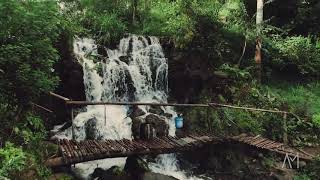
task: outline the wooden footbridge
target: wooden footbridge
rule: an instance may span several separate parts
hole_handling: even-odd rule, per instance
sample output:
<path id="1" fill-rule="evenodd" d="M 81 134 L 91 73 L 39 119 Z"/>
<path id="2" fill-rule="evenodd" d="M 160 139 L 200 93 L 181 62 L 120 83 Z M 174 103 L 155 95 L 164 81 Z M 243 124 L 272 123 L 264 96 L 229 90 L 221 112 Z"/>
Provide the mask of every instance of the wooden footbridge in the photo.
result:
<path id="1" fill-rule="evenodd" d="M 296 157 L 298 153 L 300 159 L 310 160 L 314 158 L 314 156 L 298 149 L 292 148 L 282 143 L 277 142 L 258 136 L 249 136 L 245 134 L 227 138 L 219 138 L 209 133 L 195 133 L 193 134 L 174 137 L 168 136 L 162 137 L 158 137 L 148 140 L 130 140 L 126 139 L 118 140 L 87 140 L 78 142 L 74 140 L 63 139 L 58 141 L 59 149 L 59 153 L 55 156 L 47 160 L 46 164 L 50 167 L 65 165 L 69 165 L 78 163 L 107 158 L 124 157 L 135 155 L 152 155 L 182 152 L 196 149 L 209 144 L 221 144 L 229 142 L 246 144 L 256 148 L 266 150 L 280 154 Z"/>
<path id="2" fill-rule="evenodd" d="M 239 143 L 248 145 L 253 147 L 270 151 L 285 155 L 294 156 L 298 154 L 300 159 L 312 160 L 314 156 L 298 149 L 292 148 L 286 145 L 287 140 L 286 131 L 286 123 L 284 123 L 284 132 L 283 139 L 284 143 L 276 142 L 259 136 L 251 136 L 244 134 L 238 136 L 226 137 L 219 137 L 211 132 L 201 132 L 185 134 L 180 134 L 174 137 L 169 136 L 157 137 L 150 139 L 132 139 L 110 140 L 89 140 L 79 141 L 65 139 L 61 139 L 57 141 L 59 147 L 56 155 L 47 160 L 46 164 L 50 167 L 73 164 L 107 158 L 124 157 L 135 155 L 151 155 L 171 153 L 186 151 L 195 149 L 209 144 L 234 143 Z M 121 103 L 72 101 L 57 94 L 51 93 L 54 96 L 64 100 L 66 104 L 71 106 L 71 118 L 73 121 L 73 110 L 72 106 L 87 105 L 136 105 L 171 106 L 198 107 L 211 107 L 215 108 L 220 107 L 239 109 L 253 111 L 258 111 L 283 114 L 284 120 L 286 120 L 287 114 L 291 113 L 283 111 L 261 109 L 233 106 L 214 103 L 204 104 L 188 104 L 150 103 Z"/>

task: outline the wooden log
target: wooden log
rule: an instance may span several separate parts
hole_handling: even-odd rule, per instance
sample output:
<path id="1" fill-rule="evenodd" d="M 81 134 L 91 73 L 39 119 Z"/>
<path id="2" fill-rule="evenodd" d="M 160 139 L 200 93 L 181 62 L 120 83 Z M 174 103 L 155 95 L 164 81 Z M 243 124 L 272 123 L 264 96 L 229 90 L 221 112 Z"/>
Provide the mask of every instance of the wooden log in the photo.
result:
<path id="1" fill-rule="evenodd" d="M 114 149 L 114 152 L 121 152 L 122 150 L 121 145 L 120 147 L 117 143 L 113 143 L 113 141 L 111 140 L 105 140 L 109 145 L 110 146 Z"/>
<path id="2" fill-rule="evenodd" d="M 71 100 L 67 98 L 52 92 L 49 92 L 49 95 L 53 96 L 62 100 L 66 101 L 70 101 Z"/>
<path id="3" fill-rule="evenodd" d="M 45 166 L 50 167 L 55 167 L 62 166 L 67 164 L 63 159 L 62 157 L 58 157 L 49 159 L 45 162 Z"/>
<path id="4" fill-rule="evenodd" d="M 283 113 L 283 142 L 284 144 L 288 144 L 288 134 L 287 119 L 287 113 Z"/>
<path id="5" fill-rule="evenodd" d="M 84 160 L 83 159 L 83 150 L 75 140 L 71 140 L 71 143 L 74 145 L 75 149 L 76 150 L 77 150 L 79 162 L 80 161 Z"/>
<path id="6" fill-rule="evenodd" d="M 209 107 L 209 105 L 207 104 L 186 104 L 168 103 L 156 103 L 138 102 L 98 102 L 80 101 L 67 101 L 66 104 L 69 105 L 77 105 L 81 106 L 86 105 L 135 105 L 139 106 L 137 105 L 161 106 L 168 106 L 185 107 Z"/>
<path id="7" fill-rule="evenodd" d="M 214 107 L 222 107 L 236 109 L 246 110 L 253 111 L 259 111 L 263 112 L 278 113 L 282 114 L 285 113 L 290 113 L 288 112 L 276 110 L 271 110 L 256 108 L 245 107 L 237 106 L 223 104 L 215 103 L 209 103 L 209 106 Z"/>
<path id="8" fill-rule="evenodd" d="M 53 113 L 53 111 L 49 109 L 35 103 L 31 102 L 32 105 L 45 111 L 49 113 Z"/>

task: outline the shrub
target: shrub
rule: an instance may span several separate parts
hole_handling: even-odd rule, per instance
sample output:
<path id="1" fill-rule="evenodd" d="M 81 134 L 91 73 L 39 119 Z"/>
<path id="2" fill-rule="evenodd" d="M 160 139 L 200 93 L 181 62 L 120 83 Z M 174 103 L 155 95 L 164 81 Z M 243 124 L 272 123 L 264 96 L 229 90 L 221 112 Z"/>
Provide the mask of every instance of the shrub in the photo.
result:
<path id="1" fill-rule="evenodd" d="M 182 11 L 181 3 L 180 1 L 174 2 L 167 0 L 163 1 L 159 1 L 153 2 L 152 6 L 146 18 L 143 22 L 143 34 L 147 34 L 172 37 L 175 41 L 176 46 L 184 46 L 192 40 L 194 32 L 194 21 L 187 14 Z"/>
<path id="2" fill-rule="evenodd" d="M 314 115 L 313 116 L 312 121 L 315 126 L 319 128 L 320 128 L 320 114 L 316 114 Z"/>
<path id="3" fill-rule="evenodd" d="M 279 36 L 275 36 L 273 39 L 273 45 L 278 51 L 274 56 L 273 62 L 281 68 L 291 65 L 296 66 L 300 73 L 304 75 L 314 76 L 318 76 L 320 75 L 319 71 L 320 67 L 320 51 L 319 42 L 315 43 L 312 43 L 311 38 L 307 37 L 299 36 L 295 36 L 283 38 Z"/>
<path id="4" fill-rule="evenodd" d="M 23 152 L 22 148 L 16 147 L 11 143 L 7 142 L 4 148 L 0 149 L 0 179 L 1 177 L 5 177 L 9 178 L 10 177 L 16 173 L 25 169 L 27 165 L 27 157 L 25 153 L 26 152 Z"/>

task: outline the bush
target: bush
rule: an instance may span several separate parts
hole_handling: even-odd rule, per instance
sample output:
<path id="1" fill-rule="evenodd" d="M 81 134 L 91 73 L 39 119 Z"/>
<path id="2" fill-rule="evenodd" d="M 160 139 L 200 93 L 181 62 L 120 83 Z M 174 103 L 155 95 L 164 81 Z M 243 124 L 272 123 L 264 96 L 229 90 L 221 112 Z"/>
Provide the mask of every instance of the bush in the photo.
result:
<path id="1" fill-rule="evenodd" d="M 274 36 L 272 44 L 278 51 L 274 56 L 273 63 L 282 68 L 289 66 L 289 65 L 296 66 L 299 71 L 302 75 L 311 76 L 320 76 L 319 68 L 320 70 L 320 49 L 319 42 L 313 43 L 312 42 L 311 38 L 307 37 L 299 36 L 294 36 L 283 38 L 279 36 Z"/>
<path id="2" fill-rule="evenodd" d="M 16 147 L 11 143 L 7 142 L 4 148 L 0 149 L 0 180 L 2 176 L 3 177 L 7 177 L 8 178 L 25 169 L 28 164 L 27 163 L 27 155 L 23 151 L 21 147 Z"/>
<path id="3" fill-rule="evenodd" d="M 124 33 L 126 31 L 127 27 L 127 26 L 116 13 L 108 13 L 108 12 L 101 14 L 94 12 L 90 11 L 86 13 L 81 22 L 85 28 L 89 30 L 90 34 L 92 34 L 100 44 L 105 44 L 117 41 Z"/>
<path id="4" fill-rule="evenodd" d="M 270 85 L 266 90 L 272 92 L 279 101 L 283 104 L 287 106 L 289 112 L 292 112 L 299 116 L 299 120 L 295 117 L 291 116 L 288 117 L 288 133 L 290 137 L 294 142 L 299 143 L 319 142 L 318 135 L 320 128 L 319 124 L 318 115 L 320 112 L 320 104 L 319 97 L 320 99 L 319 89 L 320 87 L 318 83 L 302 84 L 298 84 L 294 85 L 283 82 L 278 82 L 275 84 Z"/>
<path id="5" fill-rule="evenodd" d="M 192 40 L 194 32 L 194 21 L 187 14 L 182 11 L 181 3 L 180 1 L 174 2 L 167 0 L 163 1 L 159 1 L 153 2 L 152 6 L 147 14 L 149 15 L 145 18 L 143 22 L 143 33 L 146 34 L 161 36 L 165 36 L 172 37 L 175 41 L 176 46 L 184 46 Z"/>
<path id="6" fill-rule="evenodd" d="M 316 114 L 314 115 L 313 116 L 312 121 L 315 126 L 319 128 L 320 128 L 320 114 Z"/>

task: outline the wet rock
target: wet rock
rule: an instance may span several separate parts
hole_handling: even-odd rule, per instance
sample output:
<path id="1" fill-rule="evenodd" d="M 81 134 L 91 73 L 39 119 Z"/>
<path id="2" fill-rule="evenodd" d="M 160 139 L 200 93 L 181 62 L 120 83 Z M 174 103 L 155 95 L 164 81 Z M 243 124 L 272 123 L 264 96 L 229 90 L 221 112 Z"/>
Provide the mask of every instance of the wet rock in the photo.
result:
<path id="1" fill-rule="evenodd" d="M 132 125 L 131 130 L 132 128 L 132 134 L 135 139 L 139 139 L 141 134 L 140 129 L 141 131 L 141 125 L 145 123 L 145 119 L 141 117 L 136 117 L 132 119 Z"/>
<path id="2" fill-rule="evenodd" d="M 173 115 L 169 113 L 165 113 L 162 115 L 170 119 L 174 116 Z"/>
<path id="3" fill-rule="evenodd" d="M 302 168 L 306 166 L 308 164 L 304 161 L 300 161 L 299 163 L 299 167 L 301 167 Z"/>
<path id="4" fill-rule="evenodd" d="M 137 106 L 133 106 L 131 111 L 132 111 L 130 115 L 131 120 L 132 119 L 136 117 L 145 115 L 146 114 L 142 109 Z"/>
<path id="5" fill-rule="evenodd" d="M 179 180 L 175 178 L 174 177 L 161 174 L 151 172 L 147 172 L 146 174 L 145 172 L 141 178 L 141 180 Z"/>
<path id="6" fill-rule="evenodd" d="M 118 166 L 113 166 L 107 170 L 106 173 L 113 175 L 118 175 L 118 176 L 123 174 L 123 169 Z"/>
<path id="7" fill-rule="evenodd" d="M 156 137 L 156 131 L 154 127 L 150 124 L 146 123 L 142 123 L 144 124 L 141 124 L 140 131 L 140 138 L 143 139 L 148 140 L 152 139 Z"/>
<path id="8" fill-rule="evenodd" d="M 132 59 L 130 56 L 120 56 L 119 59 L 123 62 L 127 64 L 131 63 L 129 62 L 133 60 Z"/>
<path id="9" fill-rule="evenodd" d="M 88 139 L 92 140 L 97 138 L 96 130 L 96 126 L 97 120 L 96 118 L 91 118 L 93 119 L 89 119 L 85 124 L 86 139 Z"/>
<path id="10" fill-rule="evenodd" d="M 151 106 L 149 110 L 149 112 L 155 114 L 159 115 L 163 115 L 164 113 L 164 112 L 161 108 L 160 106 Z"/>
<path id="11" fill-rule="evenodd" d="M 60 132 L 64 131 L 73 125 L 72 124 L 69 120 L 68 122 L 66 122 L 59 126 L 55 126 L 55 129 L 51 130 L 50 131 L 49 135 L 53 138 L 56 138 L 52 136 L 54 136 Z"/>
<path id="12" fill-rule="evenodd" d="M 124 171 L 129 174 L 134 174 L 132 175 L 141 174 L 147 172 L 151 171 L 150 170 L 148 166 L 148 163 L 141 158 L 142 157 L 136 156 L 129 156 L 126 161 L 125 168 L 124 166 Z"/>
<path id="13" fill-rule="evenodd" d="M 167 136 L 169 132 L 169 126 L 165 118 L 162 117 L 155 114 L 150 114 L 145 118 L 146 122 L 146 123 L 151 124 L 154 129 L 155 129 L 156 133 L 157 136 L 159 137 L 163 136 Z"/>
<path id="14" fill-rule="evenodd" d="M 116 166 L 112 166 L 110 169 L 106 170 L 105 170 L 101 168 L 96 168 L 92 174 L 90 175 L 91 179 L 102 180 L 131 180 L 131 178 L 124 173 L 120 167 Z"/>

